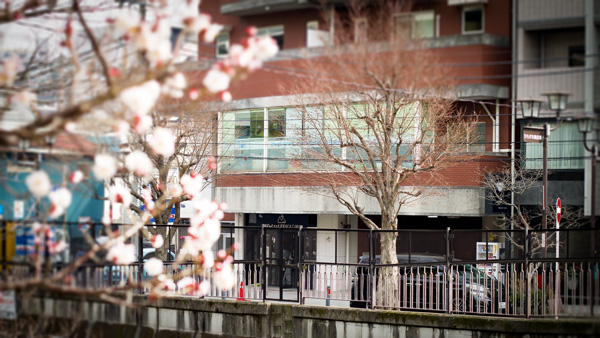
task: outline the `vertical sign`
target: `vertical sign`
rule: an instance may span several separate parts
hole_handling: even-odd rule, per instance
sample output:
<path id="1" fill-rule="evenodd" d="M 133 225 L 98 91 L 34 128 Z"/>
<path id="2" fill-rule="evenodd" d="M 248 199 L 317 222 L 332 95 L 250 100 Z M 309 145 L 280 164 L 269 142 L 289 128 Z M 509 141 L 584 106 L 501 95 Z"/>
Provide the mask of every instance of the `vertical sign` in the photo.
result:
<path id="1" fill-rule="evenodd" d="M 24 218 L 24 213 L 25 209 L 24 202 L 23 200 L 15 200 L 14 203 L 13 212 L 13 216 L 15 220 L 19 220 Z"/>

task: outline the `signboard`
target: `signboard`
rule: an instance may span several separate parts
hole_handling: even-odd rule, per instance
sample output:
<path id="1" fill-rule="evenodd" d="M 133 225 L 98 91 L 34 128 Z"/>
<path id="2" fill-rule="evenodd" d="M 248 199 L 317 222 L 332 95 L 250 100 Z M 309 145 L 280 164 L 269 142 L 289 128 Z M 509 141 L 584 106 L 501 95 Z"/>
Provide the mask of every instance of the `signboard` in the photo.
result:
<path id="1" fill-rule="evenodd" d="M 15 220 L 19 220 L 24 218 L 25 207 L 24 202 L 23 200 L 16 200 L 14 201 L 13 210 L 13 216 Z"/>
<path id="2" fill-rule="evenodd" d="M 560 224 L 561 214 L 561 202 L 560 198 L 558 198 L 556 204 L 556 220 L 558 226 Z"/>
<path id="3" fill-rule="evenodd" d="M 15 291 L 2 291 L 0 294 L 0 319 L 10 319 L 14 320 L 17 316 L 16 305 L 16 300 Z"/>
<path id="4" fill-rule="evenodd" d="M 495 260 L 500 259 L 500 253 L 501 243 L 495 242 L 476 242 L 476 260 Z M 500 263 L 488 263 L 486 264 L 477 264 L 477 268 L 488 276 L 497 278 L 500 271 Z"/>
<path id="5" fill-rule="evenodd" d="M 524 142 L 533 143 L 541 143 L 543 142 L 544 134 L 545 130 L 543 128 L 527 127 L 523 127 L 523 140 Z"/>

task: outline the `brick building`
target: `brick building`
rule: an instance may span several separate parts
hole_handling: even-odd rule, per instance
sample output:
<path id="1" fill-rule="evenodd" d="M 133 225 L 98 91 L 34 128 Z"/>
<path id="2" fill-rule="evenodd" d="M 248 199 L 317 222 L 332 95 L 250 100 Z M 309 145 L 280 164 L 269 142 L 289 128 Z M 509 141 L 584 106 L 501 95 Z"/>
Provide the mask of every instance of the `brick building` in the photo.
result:
<path id="1" fill-rule="evenodd" d="M 302 58 L 318 56 L 319 49 L 332 34 L 333 27 L 327 24 L 322 16 L 344 15 L 346 1 L 327 1 L 324 10 L 311 2 L 288 0 L 282 1 L 202 1 L 201 11 L 210 14 L 215 21 L 226 25 L 214 46 L 199 45 L 199 59 L 215 59 L 227 54 L 230 43 L 237 42 L 245 36 L 247 26 L 257 26 L 259 35 L 271 35 L 282 49 L 276 58 L 230 89 L 234 99 L 227 111 L 222 112 L 220 117 L 219 154 L 223 159 L 214 195 L 219 200 L 227 203 L 231 222 L 238 226 L 259 226 L 263 224 L 308 227 L 366 229 L 364 223 L 327 194 L 308 194 L 302 187 L 315 184 L 310 173 L 297 169 L 286 153 L 286 128 L 291 128 L 292 122 L 285 124 L 294 101 L 293 85 L 299 75 L 298 68 Z M 415 1 L 409 11 L 401 13 L 403 26 L 413 38 L 422 38 L 428 49 L 440 55 L 445 64 L 453 69 L 457 107 L 467 112 L 480 141 L 471 146 L 472 159 L 443 172 L 444 182 L 426 188 L 432 191 L 417 202 L 402 207 L 399 216 L 398 229 L 497 229 L 505 227 L 501 214 L 486 205 L 483 182 L 486 172 L 491 172 L 511 159 L 511 137 L 511 2 L 502 0 L 466 1 L 443 1 Z M 307 259 L 330 260 L 334 253 L 326 232 L 319 232 L 303 251 Z M 337 248 L 339 261 L 354 263 L 365 250 L 359 241 L 352 237 Z M 475 237 L 454 249 L 466 258 L 475 258 Z M 251 258 L 261 248 L 255 248 L 250 238 L 236 238 L 242 245 L 243 258 Z M 380 207 L 372 201 L 364 200 L 364 209 L 375 221 L 378 217 Z M 283 246 L 293 247 L 296 240 L 293 235 L 285 235 Z M 270 130 L 274 117 L 283 122 L 275 134 Z M 262 132 L 253 134 L 247 130 L 251 126 L 262 126 Z M 234 163 L 227 164 L 228 159 L 235 159 Z M 233 134 L 226 130 L 237 130 Z"/>

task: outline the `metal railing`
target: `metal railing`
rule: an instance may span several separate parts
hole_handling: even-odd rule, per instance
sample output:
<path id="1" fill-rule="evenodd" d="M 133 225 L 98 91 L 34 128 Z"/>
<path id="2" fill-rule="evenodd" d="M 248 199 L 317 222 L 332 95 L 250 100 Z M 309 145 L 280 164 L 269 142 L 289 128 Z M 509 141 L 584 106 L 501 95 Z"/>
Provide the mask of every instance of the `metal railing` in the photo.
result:
<path id="1" fill-rule="evenodd" d="M 600 259 L 591 255 L 590 239 L 599 232 L 591 229 L 531 230 L 526 232 L 518 230 L 401 230 L 392 232 L 397 242 L 398 264 L 381 264 L 379 238 L 391 232 L 355 229 L 285 228 L 223 226 L 223 233 L 243 243 L 241 252 L 234 253 L 233 269 L 237 281 L 236 286 L 228 290 L 218 290 L 213 286 L 204 297 L 261 301 L 271 300 L 292 301 L 304 304 L 313 301 L 328 301 L 343 306 L 464 314 L 527 317 L 586 317 L 598 315 L 600 303 Z M 130 282 L 150 280 L 143 270 L 143 243 L 140 237 L 137 242 L 140 247 L 138 261 L 128 266 L 117 266 L 89 261 L 71 273 L 67 283 L 87 288 L 124 287 Z M 1 265 L 4 278 L 25 279 L 33 277 L 33 266 L 25 259 L 7 259 L 7 227 L 1 227 Z M 164 264 L 165 273 L 175 273 L 190 267 L 194 263 L 175 263 L 170 257 Z M 199 281 L 212 278 L 213 269 L 191 269 L 193 277 Z M 76 257 L 73 252 L 64 262 L 53 262 L 51 274 L 56 274 Z M 489 255 L 489 243 L 501 243 L 503 255 Z M 475 248 L 477 243 L 485 248 L 485 259 L 477 259 Z M 177 254 L 178 246 L 167 245 Z M 139 288 L 140 294 L 149 291 Z"/>

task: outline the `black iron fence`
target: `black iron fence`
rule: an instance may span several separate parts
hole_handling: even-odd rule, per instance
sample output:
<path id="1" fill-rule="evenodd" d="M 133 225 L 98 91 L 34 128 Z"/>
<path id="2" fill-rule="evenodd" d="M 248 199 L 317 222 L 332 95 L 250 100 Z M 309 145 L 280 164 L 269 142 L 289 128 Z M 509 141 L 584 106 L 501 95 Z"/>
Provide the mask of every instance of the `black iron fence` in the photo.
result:
<path id="1" fill-rule="evenodd" d="M 222 226 L 222 237 L 213 250 L 224 249 L 234 242 L 240 243 L 240 249 L 235 253 L 233 265 L 237 283 L 231 290 L 218 290 L 213 286 L 205 297 L 212 297 L 261 301 L 289 301 L 304 304 L 330 304 L 342 306 L 465 314 L 530 317 L 585 317 L 599 315 L 600 261 L 592 246 L 599 231 L 590 229 L 510 230 L 417 230 L 377 231 L 361 229 L 329 229 L 310 227 L 252 227 Z M 149 279 L 143 270 L 143 262 L 157 253 L 140 237 L 132 239 L 138 245 L 138 261 L 126 267 L 90 261 L 73 271 L 69 282 L 82 287 L 102 288 L 123 286 L 132 281 L 143 281 Z M 3 222 L 1 233 L 1 265 L 4 278 L 22 279 L 31 278 L 32 267 L 27 257 L 28 243 L 27 224 Z M 90 241 L 101 241 L 103 225 L 85 224 L 88 229 L 82 229 L 80 224 L 56 224 L 57 232 L 53 236 L 67 240 L 69 249 L 52 260 L 52 273 L 57 273 L 89 248 Z M 174 272 L 184 269 L 193 263 L 177 264 L 175 258 L 186 235 L 186 226 L 157 225 L 168 234 L 165 245 L 169 248 L 165 261 L 165 271 Z M 396 264 L 381 262 L 381 237 L 391 235 L 396 241 Z M 198 280 L 211 278 L 213 270 L 205 270 L 191 275 Z M 123 224 L 112 227 L 129 227 Z"/>

